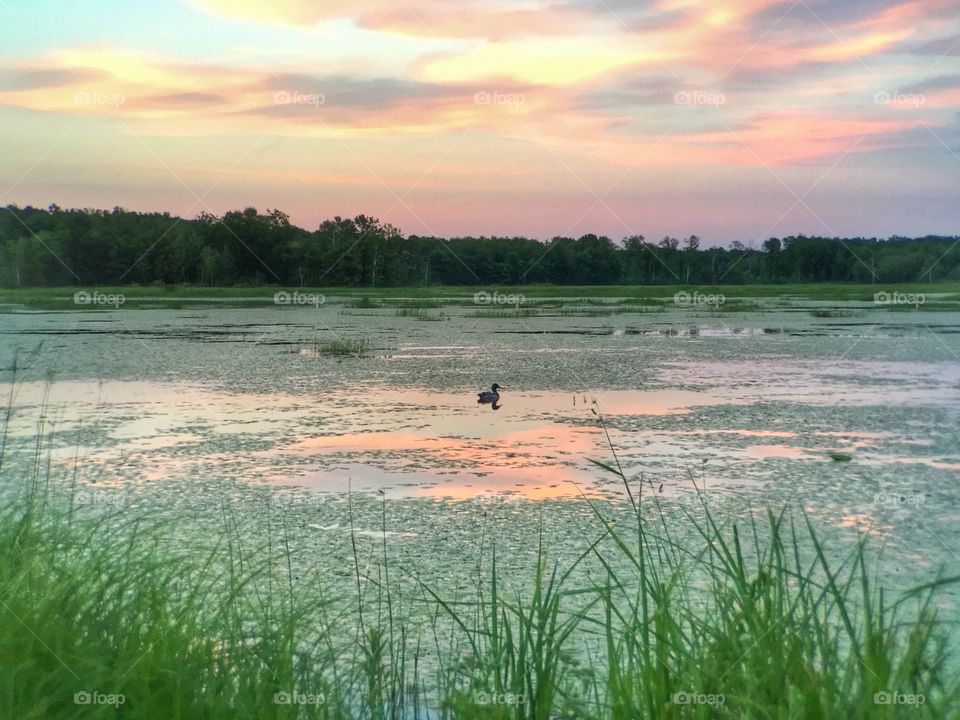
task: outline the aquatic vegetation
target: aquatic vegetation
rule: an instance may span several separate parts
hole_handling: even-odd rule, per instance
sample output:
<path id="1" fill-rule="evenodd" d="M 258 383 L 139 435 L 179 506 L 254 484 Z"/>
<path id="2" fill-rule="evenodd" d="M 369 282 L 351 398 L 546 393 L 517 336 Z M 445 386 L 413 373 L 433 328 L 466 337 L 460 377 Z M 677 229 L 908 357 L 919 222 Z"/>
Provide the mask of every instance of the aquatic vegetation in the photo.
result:
<path id="1" fill-rule="evenodd" d="M 637 297 L 627 297 L 616 300 L 615 303 L 625 305 L 635 305 L 646 306 L 651 308 L 660 307 L 673 304 L 673 299 L 664 297 L 647 297 L 639 296 Z"/>
<path id="2" fill-rule="evenodd" d="M 316 340 L 313 347 L 317 354 L 335 356 L 357 356 L 365 354 L 369 348 L 369 340 L 365 338 L 338 338 L 329 340 Z"/>
<path id="3" fill-rule="evenodd" d="M 239 515 L 225 497 L 220 502 L 221 525 L 205 535 L 185 535 L 181 521 L 127 508 L 92 511 L 81 503 L 71 479 L 53 477 L 42 461 L 27 478 L 4 469 L 5 508 L 0 514 L 0 704 L 11 717 L 74 718 L 87 708 L 143 718 L 391 718 L 582 718 L 586 719 L 794 717 L 899 718 L 906 707 L 914 718 L 957 717 L 960 688 L 947 663 L 945 630 L 935 608 L 940 592 L 960 579 L 939 577 L 890 599 L 871 572 L 866 537 L 839 558 L 822 545 L 812 522 L 801 512 L 771 509 L 730 525 L 719 520 L 704 493 L 686 505 L 684 525 L 666 524 L 655 488 L 625 476 L 615 453 L 612 463 L 594 463 L 621 481 L 629 502 L 618 505 L 583 499 L 595 529 L 586 551 L 570 560 L 553 556 L 541 533 L 528 539 L 535 566 L 525 588 L 508 587 L 499 573 L 498 538 L 491 535 L 463 561 L 475 565 L 475 584 L 466 594 L 422 578 L 422 566 L 398 564 L 387 541 L 388 500 L 380 498 L 381 531 L 368 538 L 356 529 L 353 495 L 347 504 L 353 567 L 299 583 L 290 524 L 282 505 L 270 508 L 269 534 L 255 545 L 242 538 Z M 591 564 L 590 582 L 574 581 L 576 570 Z M 403 610 L 414 604 L 425 621 L 415 624 Z"/>
<path id="4" fill-rule="evenodd" d="M 469 314 L 467 316 L 473 318 L 490 319 L 532 318 L 537 316 L 541 313 L 536 308 L 528 307 L 507 308 L 495 307 L 497 308 L 479 309 Z"/>
<path id="5" fill-rule="evenodd" d="M 238 307 L 273 307 L 277 286 L 249 286 L 215 287 L 182 284 L 159 287 L 134 285 L 114 286 L 97 286 L 99 291 L 108 294 L 123 293 L 127 307 L 215 306 Z M 672 306 L 675 293 L 692 291 L 691 285 L 645 285 L 567 286 L 541 285 L 499 286 L 495 290 L 506 294 L 522 292 L 529 306 L 556 306 L 582 299 L 591 305 L 602 299 L 612 305 Z M 877 286 L 836 283 L 809 284 L 697 286 L 703 294 L 724 294 L 729 311 L 735 299 L 764 301 L 854 301 L 873 305 Z M 448 305 L 473 306 L 476 291 L 492 291 L 492 287 L 448 286 L 376 287 L 375 295 L 361 295 L 355 290 L 338 287 L 299 288 L 301 292 L 322 294 L 332 303 L 339 296 L 349 303 L 381 302 L 392 307 L 423 307 L 435 309 Z M 23 305 L 35 308 L 67 309 L 95 311 L 95 306 L 76 306 L 73 298 L 75 287 L 0 288 L 0 304 Z M 896 290 L 905 293 L 923 293 L 926 297 L 925 310 L 957 310 L 960 296 L 957 282 L 939 282 L 933 285 L 926 283 L 896 283 Z M 883 307 L 893 310 L 916 309 L 911 306 L 888 305 Z"/>
<path id="6" fill-rule="evenodd" d="M 0 467 L 0 717 L 73 718 L 91 715 L 172 718 L 586 718 L 957 718 L 960 700 L 948 634 L 957 635 L 950 578 L 936 575 L 937 552 L 923 556 L 935 568 L 893 576 L 888 554 L 878 563 L 872 542 L 839 542 L 830 508 L 847 507 L 904 475 L 873 466 L 866 487 L 853 476 L 882 455 L 919 462 L 954 457 L 951 437 L 930 432 L 952 405 L 925 403 L 949 395 L 921 369 L 874 372 L 819 360 L 849 350 L 850 341 L 828 346 L 847 323 L 815 323 L 801 303 L 789 327 L 826 329 L 814 340 L 777 346 L 778 362 L 755 361 L 765 333 L 786 340 L 782 317 L 737 318 L 724 324 L 681 316 L 666 299 L 662 318 L 636 318 L 615 329 L 608 320 L 546 320 L 508 325 L 488 345 L 461 339 L 455 322 L 425 327 L 399 322 L 413 337 L 403 347 L 410 369 L 382 357 L 397 325 L 391 307 L 334 330 L 374 338 L 378 356 L 356 362 L 317 362 L 288 351 L 314 321 L 301 313 L 276 329 L 277 309 L 189 316 L 156 329 L 125 317 L 117 347 L 131 346 L 128 324 L 144 337 L 180 341 L 192 367 L 223 369 L 208 359 L 242 357 L 210 342 L 247 337 L 255 351 L 229 375 L 230 394 L 199 396 L 208 413 L 195 416 L 181 403 L 174 419 L 179 432 L 199 435 L 172 455 L 275 450 L 278 436 L 298 437 L 304 427 L 341 435 L 345 443 L 382 434 L 403 429 L 422 437 L 470 435 L 440 391 L 464 380 L 445 373 L 497 357 L 497 373 L 541 416 L 591 424 L 570 410 L 572 397 L 537 399 L 547 367 L 553 384 L 595 387 L 696 384 L 711 391 L 689 394 L 680 413 L 637 414 L 630 406 L 677 410 L 676 397 L 608 394 L 618 438 L 636 438 L 620 457 L 670 466 L 706 450 L 730 463 L 772 429 L 798 438 L 777 441 L 809 449 L 810 461 L 764 460 L 797 494 L 752 496 L 728 516 L 724 498 L 696 491 L 671 499 L 612 462 L 601 467 L 613 491 L 578 501 L 483 500 L 444 503 L 319 494 L 289 506 L 290 489 L 262 488 L 258 505 L 219 479 L 262 480 L 261 468 L 219 459 L 176 482 L 187 492 L 160 491 L 153 505 L 132 486 L 129 504 L 92 504 L 92 491 L 63 465 L 24 455 Z M 393 448 L 389 457 L 424 472 L 440 494 L 476 469 L 453 451 L 433 456 L 415 442 L 413 452 Z M 900 348 L 881 335 L 861 338 L 853 350 L 885 362 L 893 351 L 927 359 L 942 339 L 924 329 Z M 59 326 L 63 361 L 87 362 L 83 346 L 108 354 L 70 321 Z M 508 474 L 565 445 L 559 432 L 555 443 L 510 448 Z M 208 416 L 228 416 L 240 423 L 263 422 L 267 428 L 200 438 Z M 930 470 L 917 488 L 949 502 L 948 469 Z M 285 392 L 319 398 L 306 413 L 262 389 L 280 377 Z M 375 364 L 395 384 L 379 395 L 353 380 Z M 885 386 L 909 390 L 913 401 L 879 410 L 870 402 Z M 763 388 L 766 405 L 714 405 L 756 385 Z M 128 406 L 97 414 L 98 424 L 115 428 L 133 415 Z M 909 438 L 935 438 L 931 445 L 903 447 L 891 429 L 910 426 Z M 869 532 L 890 522 L 877 500 L 856 517 L 874 516 Z M 118 707 L 76 704 L 77 696 L 124 699 Z M 856 453 L 858 463 L 825 462 L 832 448 Z M 814 400 L 837 394 L 867 401 L 819 406 Z M 569 307 L 604 312 L 608 304 L 571 301 Z M 918 548 L 896 534 L 896 552 L 912 555 Z M 516 473 L 507 487 L 542 484 Z M 95 387 L 96 407 L 116 389 Z M 350 559 L 332 558 L 336 538 Z M 557 528 L 579 544 L 558 545 Z M 839 428 L 857 435 L 845 440 L 829 435 Z M 647 309 L 645 303 L 613 303 L 612 307 Z M 320 445 L 324 463 L 337 450 Z M 823 365 L 804 382 L 801 370 Z M 592 441 L 571 451 L 580 460 Z M 462 297 L 453 313 L 474 305 Z"/>
<path id="7" fill-rule="evenodd" d="M 443 307 L 444 303 L 440 300 L 435 298 L 409 298 L 391 299 L 387 298 L 385 302 L 400 309 L 414 310 L 423 309 L 437 309 Z"/>
<path id="8" fill-rule="evenodd" d="M 358 309 L 377 309 L 383 307 L 383 302 L 378 299 L 372 298 L 368 296 L 363 296 L 350 300 L 347 304 L 347 308 Z"/>
<path id="9" fill-rule="evenodd" d="M 818 308 L 810 311 L 811 316 L 817 318 L 839 318 L 852 317 L 856 315 L 855 311 L 833 308 Z"/>
<path id="10" fill-rule="evenodd" d="M 641 307 L 619 306 L 615 306 L 611 304 L 601 304 L 597 305 L 582 303 L 566 304 L 557 309 L 556 313 L 562 316 L 589 317 L 601 317 L 619 314 L 643 313 L 646 309 Z"/>
<path id="11" fill-rule="evenodd" d="M 443 312 L 434 313 L 430 312 L 426 307 L 399 307 L 396 312 L 396 317 L 408 317 L 420 321 L 442 321 L 448 318 Z"/>

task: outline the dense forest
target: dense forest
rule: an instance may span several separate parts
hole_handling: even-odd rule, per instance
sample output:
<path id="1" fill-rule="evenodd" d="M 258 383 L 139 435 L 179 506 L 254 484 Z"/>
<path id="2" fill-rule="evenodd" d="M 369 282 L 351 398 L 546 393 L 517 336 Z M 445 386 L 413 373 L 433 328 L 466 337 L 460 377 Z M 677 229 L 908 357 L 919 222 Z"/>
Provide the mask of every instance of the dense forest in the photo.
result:
<path id="1" fill-rule="evenodd" d="M 291 286 L 377 286 L 485 284 L 723 284 L 807 282 L 892 282 L 960 280 L 960 237 L 825 238 L 799 236 L 767 239 L 757 248 L 734 241 L 729 248 L 701 248 L 698 236 L 650 241 L 638 234 L 615 242 L 611 238 L 589 234 L 576 238 L 556 237 L 547 242 L 520 237 L 442 238 L 402 235 L 398 229 L 365 216 L 327 220 L 313 231 L 294 226 L 285 213 L 275 210 L 263 214 L 253 209 L 182 219 L 163 213 L 136 213 L 117 208 L 112 211 L 23 208 L 10 205 L 0 212 L 0 287 L 180 283 L 225 286 L 267 284 Z"/>

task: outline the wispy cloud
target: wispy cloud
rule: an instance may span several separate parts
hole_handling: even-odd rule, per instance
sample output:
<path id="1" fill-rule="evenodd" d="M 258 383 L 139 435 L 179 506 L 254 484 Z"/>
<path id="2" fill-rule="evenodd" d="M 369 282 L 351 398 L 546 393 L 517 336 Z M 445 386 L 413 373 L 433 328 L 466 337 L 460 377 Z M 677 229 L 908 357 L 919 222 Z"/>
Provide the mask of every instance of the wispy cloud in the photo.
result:
<path id="1" fill-rule="evenodd" d="M 307 0 L 191 0 L 186 11 L 205 23 L 205 36 L 187 49 L 140 50 L 132 39 L 146 30 L 132 25 L 110 42 L 94 42 L 61 22 L 55 43 L 37 40 L 33 48 L 19 29 L 17 50 L 0 55 L 0 120 L 19 136 L 29 137 L 27 117 L 78 120 L 100 144 L 121 136 L 176 138 L 185 149 L 189 138 L 204 138 L 207 163 L 229 167 L 234 140 L 267 133 L 303 144 L 357 142 L 349 156 L 341 145 L 324 145 L 324 162 L 334 157 L 344 164 L 326 175 L 300 167 L 292 152 L 282 169 L 255 164 L 265 185 L 280 176 L 310 183 L 335 176 L 348 205 L 368 203 L 370 188 L 404 182 L 412 165 L 431 169 L 423 183 L 452 203 L 476 202 L 477 192 L 508 190 L 522 198 L 544 202 L 544 188 L 557 184 L 559 201 L 569 202 L 575 189 L 624 173 L 656 183 L 656 176 L 682 168 L 702 192 L 699 177 L 730 188 L 749 171 L 771 183 L 770 169 L 828 167 L 842 157 L 845 168 L 863 167 L 908 193 L 911 177 L 919 188 L 930 158 L 948 155 L 936 136 L 954 137 L 960 103 L 960 8 L 951 0 L 743 0 L 736 2 L 697 0 L 463 0 L 367 0 L 342 5 Z M 847 194 L 858 192 L 850 172 L 836 172 L 823 183 Z M 193 168 L 186 149 L 169 154 L 172 170 Z M 65 148 L 44 161 L 76 164 L 80 150 Z M 181 24 L 150 29 L 157 37 L 181 38 Z M 459 137 L 463 141 L 433 168 L 437 151 Z M 430 207 L 439 218 L 454 217 L 438 200 Z M 702 204 L 719 219 L 713 196 Z M 731 191 L 730 209 L 746 201 Z M 530 163 L 529 170 L 508 166 L 511 160 Z M 724 225 L 737 215 L 724 207 Z M 349 168 L 350 158 L 371 172 Z M 940 220 L 960 219 L 943 209 Z"/>

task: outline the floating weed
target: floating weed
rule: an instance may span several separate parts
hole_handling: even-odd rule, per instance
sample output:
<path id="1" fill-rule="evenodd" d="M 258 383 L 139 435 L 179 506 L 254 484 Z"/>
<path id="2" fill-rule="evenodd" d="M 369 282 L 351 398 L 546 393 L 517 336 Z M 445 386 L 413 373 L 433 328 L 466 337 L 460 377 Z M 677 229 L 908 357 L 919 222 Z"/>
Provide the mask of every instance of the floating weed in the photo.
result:
<path id="1" fill-rule="evenodd" d="M 315 340 L 313 347 L 316 354 L 331 356 L 360 356 L 366 353 L 369 348 L 369 341 L 364 338 L 339 338 L 330 340 Z"/>
<path id="2" fill-rule="evenodd" d="M 641 297 L 629 297 L 625 298 L 621 298 L 615 301 L 616 304 L 625 305 L 635 305 L 651 307 L 662 307 L 673 304 L 673 300 L 669 298 Z"/>
<path id="3" fill-rule="evenodd" d="M 447 319 L 447 316 L 441 312 L 433 313 L 426 309 L 422 308 L 412 308 L 402 307 L 396 310 L 397 317 L 405 317 L 412 318 L 419 321 L 442 321 Z"/>
<path id="4" fill-rule="evenodd" d="M 445 304 L 438 299 L 428 298 L 420 299 L 404 298 L 402 299 L 386 299 L 385 302 L 397 308 L 402 309 L 414 310 L 421 309 L 439 309 Z"/>
<path id="5" fill-rule="evenodd" d="M 529 318 L 538 316 L 538 310 L 534 308 L 522 307 L 516 308 L 494 308 L 478 310 L 466 315 L 471 318 L 494 319 Z"/>
<path id="6" fill-rule="evenodd" d="M 383 307 L 383 302 L 378 299 L 372 298 L 368 296 L 363 296 L 350 300 L 347 304 L 347 308 L 358 309 L 378 309 Z"/>
<path id="7" fill-rule="evenodd" d="M 831 308 L 818 308 L 810 311 L 810 315 L 817 318 L 838 318 L 853 317 L 857 315 L 856 311 Z"/>

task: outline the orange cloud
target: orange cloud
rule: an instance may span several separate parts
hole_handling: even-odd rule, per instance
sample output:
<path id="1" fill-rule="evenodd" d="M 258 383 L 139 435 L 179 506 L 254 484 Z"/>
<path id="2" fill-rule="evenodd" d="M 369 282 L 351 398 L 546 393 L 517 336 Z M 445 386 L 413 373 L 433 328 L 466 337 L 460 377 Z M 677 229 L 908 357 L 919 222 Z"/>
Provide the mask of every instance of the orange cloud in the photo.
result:
<path id="1" fill-rule="evenodd" d="M 421 68 L 422 80 L 320 76 L 298 73 L 274 74 L 257 69 L 179 63 L 115 50 L 64 51 L 46 60 L 3 71 L 9 90 L 0 90 L 0 103 L 51 113 L 109 116 L 137 125 L 140 131 L 181 135 L 267 131 L 297 137 L 385 137 L 469 133 L 560 146 L 571 142 L 611 164 L 680 165 L 765 164 L 773 166 L 816 161 L 848 150 L 857 138 L 863 138 L 856 151 L 883 147 L 884 139 L 926 123 L 942 124 L 928 113 L 892 113 L 905 104 L 898 102 L 885 115 L 879 103 L 856 113 L 798 105 L 802 96 L 807 103 L 833 97 L 826 86 L 806 88 L 785 104 L 781 92 L 774 95 L 782 111 L 763 110 L 763 97 L 733 98 L 729 106 L 703 108 L 677 104 L 676 95 L 666 92 L 659 104 L 634 105 L 632 112 L 614 116 L 579 109 L 575 94 L 590 75 L 605 76 L 605 68 L 628 60 L 614 49 L 595 67 L 584 61 L 574 88 L 565 87 L 570 78 L 552 77 L 547 65 L 527 65 L 528 83 L 510 79 L 489 80 L 482 72 L 496 69 L 494 59 L 471 74 L 467 65 L 450 65 L 438 60 Z M 955 88 L 932 94 L 928 112 L 943 107 L 956 98 Z"/>
<path id="2" fill-rule="evenodd" d="M 115 50 L 88 51 L 68 50 L 39 61 L 4 69 L 0 86 L 0 103 L 37 111 L 79 115 L 109 115 L 129 122 L 176 121 L 180 133 L 193 128 L 196 132 L 256 130 L 269 122 L 280 122 L 285 128 L 303 132 L 345 132 L 388 129 L 393 133 L 441 131 L 461 127 L 492 128 L 545 108 L 549 92 L 530 93 L 522 86 L 505 85 L 492 93 L 478 86 L 426 82 L 390 77 L 318 76 L 302 73 L 271 73 L 255 68 L 189 64 Z"/>
<path id="3" fill-rule="evenodd" d="M 479 0 L 464 0 L 454 3 L 444 0 L 424 0 L 415 4 L 390 0 L 358 0 L 346 6 L 313 0 L 193 0 L 196 6 L 215 15 L 265 23 L 277 23 L 301 26 L 314 26 L 325 21 L 348 18 L 362 28 L 419 36 L 499 39 L 521 35 L 562 34 L 572 32 L 594 16 L 586 10 L 578 10 L 571 4 L 563 5 L 539 2 L 519 3 L 513 6 Z"/>
<path id="4" fill-rule="evenodd" d="M 456 56 L 431 59 L 423 65 L 421 72 L 426 79 L 443 82 L 467 82 L 506 77 L 518 82 L 545 85 L 575 85 L 628 66 L 643 66 L 662 63 L 678 56 L 634 41 L 629 42 L 597 36 L 593 37 L 580 37 L 574 42 L 564 38 L 527 40 L 520 42 L 490 43 Z"/>
<path id="5" fill-rule="evenodd" d="M 712 157 L 713 163 L 727 165 L 757 165 L 780 166 L 821 160 L 850 152 L 863 152 L 881 148 L 892 135 L 920 127 L 921 119 L 878 119 L 843 117 L 820 111 L 794 111 L 762 114 L 754 118 L 745 129 L 725 128 L 719 131 L 696 133 L 685 137 L 682 144 L 686 149 L 695 151 L 692 160 L 704 161 L 703 153 Z"/>

